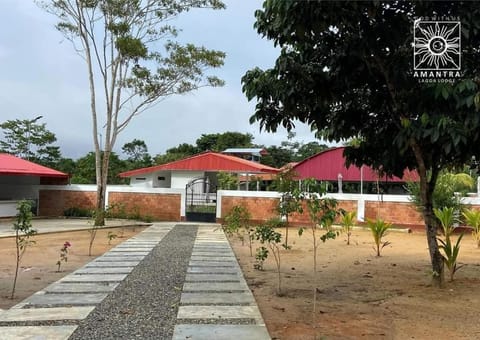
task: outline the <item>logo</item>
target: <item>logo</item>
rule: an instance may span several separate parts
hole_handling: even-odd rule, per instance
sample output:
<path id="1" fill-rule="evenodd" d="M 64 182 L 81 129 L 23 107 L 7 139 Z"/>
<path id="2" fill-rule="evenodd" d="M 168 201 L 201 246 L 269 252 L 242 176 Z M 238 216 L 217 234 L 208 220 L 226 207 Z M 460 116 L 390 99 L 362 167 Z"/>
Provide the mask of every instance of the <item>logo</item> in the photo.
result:
<path id="1" fill-rule="evenodd" d="M 419 19 L 414 22 L 414 42 L 413 46 L 414 68 L 414 77 L 421 78 L 425 81 L 431 82 L 436 81 L 453 81 L 447 78 L 459 78 L 461 67 L 461 22 L 458 20 L 425 20 Z"/>

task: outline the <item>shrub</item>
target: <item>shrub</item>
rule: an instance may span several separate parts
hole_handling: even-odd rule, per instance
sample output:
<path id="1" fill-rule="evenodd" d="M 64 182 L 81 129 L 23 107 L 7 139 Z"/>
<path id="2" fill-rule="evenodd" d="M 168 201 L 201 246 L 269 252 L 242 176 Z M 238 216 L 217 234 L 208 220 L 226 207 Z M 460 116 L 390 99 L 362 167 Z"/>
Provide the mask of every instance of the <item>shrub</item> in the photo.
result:
<path id="1" fill-rule="evenodd" d="M 463 215 L 467 224 L 471 227 L 472 227 L 472 235 L 474 239 L 476 242 L 478 248 L 480 248 L 480 211 L 471 209 L 469 210 L 464 211 Z"/>
<path id="2" fill-rule="evenodd" d="M 373 248 L 376 250 L 376 254 L 379 258 L 381 255 L 381 249 L 390 244 L 391 243 L 387 241 L 383 242 L 382 239 L 386 234 L 388 229 L 391 227 L 391 223 L 385 222 L 384 221 L 380 219 L 375 219 L 377 220 L 367 220 L 367 224 L 369 229 L 371 230 L 374 240 L 376 248 Z"/>
<path id="3" fill-rule="evenodd" d="M 87 209 L 83 208 L 75 207 L 71 207 L 63 211 L 65 217 L 87 217 L 91 218 L 93 215 L 92 210 Z"/>
<path id="4" fill-rule="evenodd" d="M 347 236 L 347 245 L 351 244 L 350 243 L 350 238 L 353 228 L 356 216 L 356 212 L 354 211 L 349 212 L 343 211 L 341 214 L 341 218 L 342 230 Z"/>

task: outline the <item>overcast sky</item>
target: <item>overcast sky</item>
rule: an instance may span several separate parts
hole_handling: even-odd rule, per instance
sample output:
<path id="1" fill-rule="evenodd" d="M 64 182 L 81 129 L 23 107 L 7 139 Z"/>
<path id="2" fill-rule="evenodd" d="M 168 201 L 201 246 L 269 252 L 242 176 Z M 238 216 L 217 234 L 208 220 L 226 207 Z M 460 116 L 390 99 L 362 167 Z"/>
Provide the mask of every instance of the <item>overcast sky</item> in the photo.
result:
<path id="1" fill-rule="evenodd" d="M 277 145 L 286 139 L 286 131 L 280 130 L 275 134 L 259 132 L 259 124 L 250 125 L 248 121 L 253 112 L 255 103 L 247 101 L 241 90 L 240 80 L 246 71 L 256 66 L 267 68 L 273 66 L 278 53 L 272 42 L 261 38 L 253 28 L 255 10 L 261 8 L 263 0 L 225 0 L 228 9 L 221 11 L 195 10 L 174 22 L 182 31 L 179 40 L 223 51 L 227 54 L 224 67 L 215 73 L 226 82 L 226 86 L 219 88 L 206 88 L 181 96 L 171 97 L 135 118 L 120 136 L 114 149 L 118 152 L 123 144 L 137 138 L 145 141 L 152 155 L 164 153 L 166 149 L 185 143 L 195 144 L 196 139 L 203 133 L 219 133 L 234 131 L 254 134 L 256 144 Z M 41 123 L 46 123 L 46 128 L 56 134 L 61 151 L 65 157 L 78 158 L 93 150 L 89 104 L 89 94 L 84 62 L 74 51 L 72 46 L 54 27 L 57 19 L 39 9 L 32 0 L 0 0 L 0 102 L 1 122 L 11 119 L 32 119 L 42 114 Z M 308 142 L 316 139 L 307 126 L 299 125 L 296 130 L 298 141 Z"/>

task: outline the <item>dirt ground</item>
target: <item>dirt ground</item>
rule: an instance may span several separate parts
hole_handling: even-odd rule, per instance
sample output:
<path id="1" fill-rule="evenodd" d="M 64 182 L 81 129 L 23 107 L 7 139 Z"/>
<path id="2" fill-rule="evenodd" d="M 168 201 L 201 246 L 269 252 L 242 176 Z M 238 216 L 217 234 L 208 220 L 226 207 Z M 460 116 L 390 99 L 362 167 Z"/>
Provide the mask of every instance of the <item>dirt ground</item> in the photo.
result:
<path id="1" fill-rule="evenodd" d="M 411 234 L 392 231 L 384 238 L 392 243 L 383 249 L 382 257 L 376 257 L 373 248 L 373 240 L 369 232 L 362 230 L 354 230 L 350 245 L 346 245 L 346 237 L 342 235 L 318 246 L 317 285 L 313 279 L 312 237 L 307 231 L 300 238 L 294 229 L 290 229 L 289 240 L 292 250 L 282 250 L 281 257 L 282 297 L 276 296 L 277 278 L 275 263 L 272 256 L 266 260 L 263 271 L 253 269 L 254 258 L 250 257 L 248 246 L 242 246 L 240 241 L 234 237 L 230 239 L 245 276 L 254 294 L 270 333 L 273 339 L 456 339 L 480 339 L 479 311 L 480 307 L 480 250 L 475 245 L 470 235 L 464 235 L 458 261 L 464 266 L 457 272 L 454 282 L 447 282 L 445 288 L 437 289 L 430 286 L 430 265 L 425 235 L 419 231 Z M 0 238 L 0 308 L 6 309 L 76 269 L 142 230 L 142 227 L 130 228 L 125 227 L 98 231 L 93 256 L 88 256 L 88 231 L 81 231 L 39 235 L 35 237 L 37 243 L 28 249 L 22 260 L 15 300 L 9 298 L 12 286 L 14 266 L 14 238 Z M 73 244 L 69 250 L 67 263 L 62 264 L 61 272 L 56 272 L 61 247 L 66 240 Z M 313 288 L 317 287 L 317 312 L 313 323 Z M 107 235 L 109 230 L 122 237 L 115 238 L 109 246 Z"/>
<path id="2" fill-rule="evenodd" d="M 90 235 L 86 230 L 80 231 L 44 234 L 40 234 L 33 237 L 36 243 L 28 247 L 21 261 L 14 300 L 10 299 L 12 288 L 16 254 L 14 237 L 0 238 L 0 257 L 1 261 L 0 272 L 0 309 L 7 309 L 59 279 L 94 259 L 116 245 L 124 241 L 146 228 L 144 227 L 122 227 L 98 230 L 92 249 L 92 256 L 88 256 L 88 248 Z M 68 252 L 68 262 L 62 262 L 60 272 L 57 272 L 57 262 L 60 257 L 60 249 L 67 240 L 71 245 Z M 109 245 L 108 232 L 116 234 L 117 238 L 111 240 Z"/>
<path id="3" fill-rule="evenodd" d="M 440 289 L 430 286 L 431 270 L 425 234 L 421 232 L 408 233 L 392 231 L 385 237 L 391 244 L 384 248 L 381 257 L 376 257 L 373 248 L 373 238 L 368 230 L 354 230 L 350 245 L 346 245 L 346 236 L 341 235 L 336 239 L 321 243 L 318 248 L 317 283 L 313 279 L 313 266 L 312 235 L 306 231 L 300 238 L 294 230 L 290 229 L 289 239 L 292 249 L 281 251 L 281 272 L 283 297 L 276 296 L 277 274 L 273 256 L 269 256 L 262 271 L 252 269 L 256 259 L 250 257 L 248 246 L 242 246 L 238 239 L 231 238 L 231 243 L 242 267 L 246 279 L 253 292 L 272 338 L 284 340 L 293 339 L 480 339 L 480 252 L 469 234 L 464 236 L 458 261 L 464 266 L 457 273 L 453 282 L 447 282 L 445 288 Z M 317 289 L 317 314 L 313 315 L 313 288 Z"/>

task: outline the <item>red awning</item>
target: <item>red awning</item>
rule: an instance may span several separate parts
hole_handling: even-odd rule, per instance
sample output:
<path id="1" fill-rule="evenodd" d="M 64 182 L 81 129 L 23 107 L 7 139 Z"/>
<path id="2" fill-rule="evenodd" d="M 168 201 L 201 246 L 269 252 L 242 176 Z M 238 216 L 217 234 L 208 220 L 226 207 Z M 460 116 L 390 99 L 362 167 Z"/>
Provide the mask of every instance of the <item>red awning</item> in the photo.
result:
<path id="1" fill-rule="evenodd" d="M 215 172 L 252 173 L 277 173 L 279 170 L 275 168 L 255 162 L 250 161 L 237 157 L 209 151 L 180 160 L 160 165 L 123 172 L 118 175 L 121 177 L 128 177 L 160 171 L 178 171 L 182 170 L 187 171 L 206 171 Z"/>
<path id="2" fill-rule="evenodd" d="M 0 175 L 19 175 L 34 176 L 45 177 L 68 178 L 69 175 L 59 171 L 43 166 L 37 164 L 17 157 L 9 154 L 0 153 Z"/>
<path id="3" fill-rule="evenodd" d="M 379 177 L 377 172 L 370 167 L 365 165 L 360 168 L 352 164 L 348 169 L 345 165 L 345 158 L 343 155 L 344 147 L 330 149 L 319 153 L 298 163 L 293 169 L 299 176 L 300 179 L 313 178 L 326 181 L 337 181 L 340 174 L 343 181 L 359 182 L 363 180 L 365 182 L 375 182 L 378 180 L 382 181 L 395 182 L 418 181 L 419 177 L 417 172 L 406 169 L 402 178 L 394 176 L 390 177 L 383 176 Z"/>

